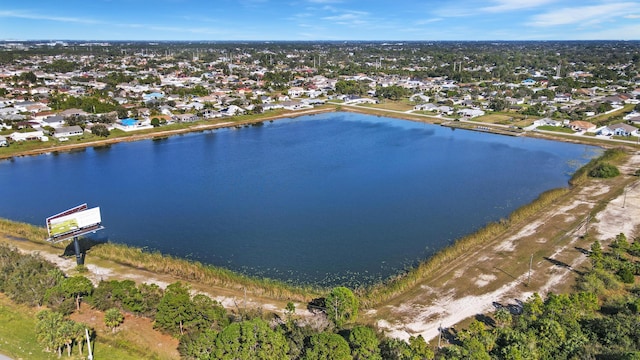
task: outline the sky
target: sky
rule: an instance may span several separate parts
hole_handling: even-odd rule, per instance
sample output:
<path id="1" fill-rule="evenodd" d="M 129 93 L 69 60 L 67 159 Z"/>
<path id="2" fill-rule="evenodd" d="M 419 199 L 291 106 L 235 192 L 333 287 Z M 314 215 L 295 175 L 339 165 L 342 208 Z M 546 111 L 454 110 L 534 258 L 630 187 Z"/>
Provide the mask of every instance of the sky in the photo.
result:
<path id="1" fill-rule="evenodd" d="M 242 40 L 274 41 L 283 40 L 381 40 L 411 41 L 480 40 L 640 40 L 640 1 L 609 0 L 334 0 L 62 0 L 27 0 L 23 1 L 5 1 L 0 7 L 0 40 L 193 40 L 229 41 Z"/>

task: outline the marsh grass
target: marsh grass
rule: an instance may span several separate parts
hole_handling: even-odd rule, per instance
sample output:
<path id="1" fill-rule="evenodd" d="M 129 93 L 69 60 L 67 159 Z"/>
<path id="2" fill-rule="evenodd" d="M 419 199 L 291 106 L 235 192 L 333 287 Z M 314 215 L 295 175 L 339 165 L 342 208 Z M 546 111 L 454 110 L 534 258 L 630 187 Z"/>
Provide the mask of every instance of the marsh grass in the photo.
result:
<path id="1" fill-rule="evenodd" d="M 579 185 L 587 181 L 589 172 L 595 168 L 599 165 L 605 163 L 609 163 L 618 164 L 626 157 L 626 152 L 621 148 L 613 148 L 605 151 L 600 157 L 592 159 L 589 163 L 580 168 L 574 173 L 569 182 L 572 186 Z"/>
<path id="2" fill-rule="evenodd" d="M 187 281 L 191 281 L 203 285 L 218 286 L 236 290 L 244 290 L 257 296 L 263 296 L 279 300 L 290 300 L 306 302 L 322 293 L 322 289 L 292 285 L 272 279 L 246 276 L 230 270 L 175 257 L 155 251 L 146 251 L 142 249 L 121 244 L 108 243 L 96 246 L 90 250 L 92 255 L 124 265 L 159 273 L 168 274 Z"/>

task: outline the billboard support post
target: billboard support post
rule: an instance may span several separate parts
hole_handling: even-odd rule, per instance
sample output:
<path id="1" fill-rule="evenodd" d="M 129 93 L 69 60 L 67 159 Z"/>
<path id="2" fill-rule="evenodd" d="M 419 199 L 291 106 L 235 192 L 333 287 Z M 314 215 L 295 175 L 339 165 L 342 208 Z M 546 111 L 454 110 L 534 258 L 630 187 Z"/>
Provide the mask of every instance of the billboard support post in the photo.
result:
<path id="1" fill-rule="evenodd" d="M 76 235 L 73 239 L 74 241 L 74 248 L 76 259 L 77 266 L 78 265 L 82 265 L 84 264 L 84 260 L 81 251 L 78 238 Z"/>

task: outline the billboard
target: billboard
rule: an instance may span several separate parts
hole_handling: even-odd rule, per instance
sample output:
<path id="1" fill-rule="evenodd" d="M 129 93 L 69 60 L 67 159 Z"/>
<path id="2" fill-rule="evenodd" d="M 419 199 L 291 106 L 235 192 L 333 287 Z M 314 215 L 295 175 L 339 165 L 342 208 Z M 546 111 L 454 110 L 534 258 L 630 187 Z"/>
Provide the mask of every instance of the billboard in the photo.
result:
<path id="1" fill-rule="evenodd" d="M 49 240 L 55 240 L 59 241 L 76 236 L 82 235 L 97 230 L 102 229 L 101 222 L 100 207 L 88 209 L 86 204 L 81 205 L 52 216 L 46 219 L 48 234 L 49 232 Z"/>

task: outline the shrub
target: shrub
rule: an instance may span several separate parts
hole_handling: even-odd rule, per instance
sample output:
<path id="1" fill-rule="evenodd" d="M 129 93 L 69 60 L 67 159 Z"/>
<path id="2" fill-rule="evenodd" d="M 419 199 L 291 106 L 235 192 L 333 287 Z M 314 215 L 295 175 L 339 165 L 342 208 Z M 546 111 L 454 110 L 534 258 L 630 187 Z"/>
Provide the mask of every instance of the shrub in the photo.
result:
<path id="1" fill-rule="evenodd" d="M 613 165 L 606 163 L 600 163 L 589 172 L 589 177 L 600 178 L 612 178 L 621 175 L 617 167 Z"/>

